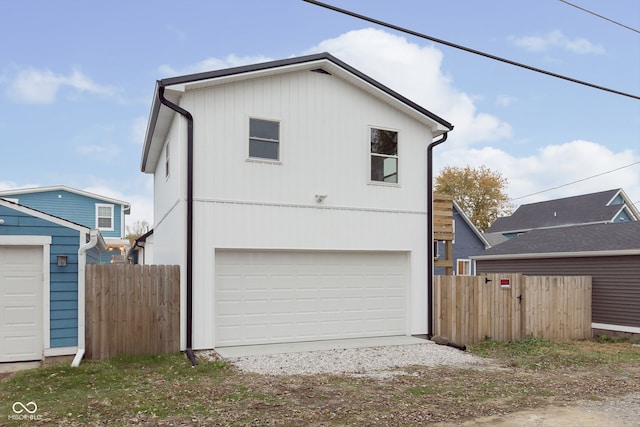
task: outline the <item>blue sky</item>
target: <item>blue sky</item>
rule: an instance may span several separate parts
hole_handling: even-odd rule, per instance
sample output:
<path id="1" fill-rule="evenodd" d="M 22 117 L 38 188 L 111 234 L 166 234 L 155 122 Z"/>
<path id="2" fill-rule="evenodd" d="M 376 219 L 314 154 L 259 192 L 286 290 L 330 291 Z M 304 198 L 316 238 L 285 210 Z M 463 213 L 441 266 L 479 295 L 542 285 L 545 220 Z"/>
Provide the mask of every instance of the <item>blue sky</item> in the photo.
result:
<path id="1" fill-rule="evenodd" d="M 640 202 L 640 101 L 545 76 L 377 26 L 298 0 L 170 1 L 102 2 L 71 1 L 0 0 L 2 8 L 0 71 L 0 189 L 55 185 L 65 185 L 132 202 L 131 221 L 152 220 L 152 178 L 140 172 L 142 142 L 153 94 L 155 79 L 311 53 L 326 50 L 454 124 L 455 128 L 447 142 L 436 149 L 436 166 L 486 166 L 502 173 L 509 181 L 508 194 L 519 204 L 621 187 L 634 202 Z M 471 0 L 449 1 L 401 0 L 333 0 L 328 3 L 439 38 L 559 74 L 640 96 L 640 34 L 587 13 L 558 0 Z M 640 30 L 640 3 L 636 0 L 573 0 L 574 4 Z M 524 196 L 619 168 L 614 172 L 528 197 Z"/>

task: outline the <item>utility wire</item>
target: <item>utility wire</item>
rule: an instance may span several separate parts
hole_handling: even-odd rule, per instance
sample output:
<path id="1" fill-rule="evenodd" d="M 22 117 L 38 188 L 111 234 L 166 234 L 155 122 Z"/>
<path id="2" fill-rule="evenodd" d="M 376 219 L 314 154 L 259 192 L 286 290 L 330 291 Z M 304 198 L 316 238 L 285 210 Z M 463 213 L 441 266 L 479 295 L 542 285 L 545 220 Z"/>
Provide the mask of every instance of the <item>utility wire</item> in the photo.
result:
<path id="1" fill-rule="evenodd" d="M 640 164 L 640 161 L 617 168 L 601 173 L 594 175 L 581 179 L 568 183 L 564 184 L 551 188 L 526 195 L 510 199 L 509 201 L 513 201 L 525 198 L 543 193 L 564 187 L 588 180 L 597 177 L 604 175 L 626 168 L 639 164 Z"/>
<path id="2" fill-rule="evenodd" d="M 579 6 L 571 3 L 565 0 L 558 0 L 561 1 L 561 2 L 571 6 L 588 13 L 605 20 L 625 28 L 640 34 L 640 30 L 630 27 L 619 22 L 613 20 L 589 10 Z"/>
<path id="3" fill-rule="evenodd" d="M 302 0 L 305 2 L 357 18 L 363 20 L 382 26 L 441 44 L 481 56 L 522 68 L 579 84 L 612 93 L 640 100 L 640 96 L 604 87 L 541 69 L 520 63 L 480 51 L 457 44 L 433 37 L 392 24 L 343 9 L 315 0 Z"/>

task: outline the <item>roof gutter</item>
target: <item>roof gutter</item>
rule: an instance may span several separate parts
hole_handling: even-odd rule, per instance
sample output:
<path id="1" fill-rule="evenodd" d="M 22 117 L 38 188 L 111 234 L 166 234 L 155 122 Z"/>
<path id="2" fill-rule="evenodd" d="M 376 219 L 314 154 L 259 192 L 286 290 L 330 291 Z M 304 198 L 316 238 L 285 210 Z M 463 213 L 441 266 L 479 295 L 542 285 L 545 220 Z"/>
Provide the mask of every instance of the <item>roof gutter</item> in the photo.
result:
<path id="1" fill-rule="evenodd" d="M 194 367 L 198 363 L 193 350 L 192 342 L 193 316 L 193 222 L 193 116 L 186 110 L 166 99 L 164 95 L 165 87 L 164 81 L 158 80 L 158 100 L 162 104 L 181 115 L 187 120 L 187 212 L 186 255 L 186 342 L 186 355 Z"/>
<path id="2" fill-rule="evenodd" d="M 433 336 L 433 323 L 434 318 L 433 313 L 433 276 L 434 272 L 433 249 L 434 232 L 433 221 L 433 149 L 447 140 L 448 136 L 448 132 L 444 132 L 440 139 L 430 143 L 427 148 L 427 204 L 428 218 L 427 271 L 427 306 L 428 310 L 427 327 L 427 335 L 429 339 Z"/>

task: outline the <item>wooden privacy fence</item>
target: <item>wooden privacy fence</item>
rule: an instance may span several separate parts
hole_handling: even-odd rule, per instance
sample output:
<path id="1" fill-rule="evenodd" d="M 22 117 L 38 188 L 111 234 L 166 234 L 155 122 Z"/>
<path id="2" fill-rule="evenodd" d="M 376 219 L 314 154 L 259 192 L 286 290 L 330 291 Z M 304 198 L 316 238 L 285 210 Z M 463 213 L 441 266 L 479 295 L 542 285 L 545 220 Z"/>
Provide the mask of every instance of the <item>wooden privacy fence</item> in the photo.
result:
<path id="1" fill-rule="evenodd" d="M 120 264 L 110 265 L 96 265 L 87 265 L 86 280 L 85 357 L 93 359 L 103 360 L 118 355 L 155 354 L 169 354 L 179 351 L 180 335 L 180 301 L 179 266 L 141 265 Z"/>
<path id="2" fill-rule="evenodd" d="M 528 276 L 512 274 L 492 274 L 480 276 L 435 276 L 434 285 L 434 333 L 464 344 L 474 344 L 487 337 L 500 341 L 522 340 L 530 334 L 537 337 L 554 340 L 569 339 L 585 339 L 591 337 L 591 296 L 592 282 L 590 276 Z"/>

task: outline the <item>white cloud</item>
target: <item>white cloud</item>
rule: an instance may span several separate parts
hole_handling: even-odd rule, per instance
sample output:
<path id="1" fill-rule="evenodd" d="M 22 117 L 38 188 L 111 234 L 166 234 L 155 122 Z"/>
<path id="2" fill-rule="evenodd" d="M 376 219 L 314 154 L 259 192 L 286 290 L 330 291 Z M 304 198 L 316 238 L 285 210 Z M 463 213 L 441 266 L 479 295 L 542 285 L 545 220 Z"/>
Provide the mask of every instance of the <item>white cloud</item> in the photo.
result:
<path id="1" fill-rule="evenodd" d="M 0 181 L 0 191 L 9 190 L 13 189 L 18 188 L 16 183 L 11 181 Z"/>
<path id="2" fill-rule="evenodd" d="M 518 157 L 503 150 L 491 147 L 486 144 L 512 138 L 511 125 L 497 117 L 478 110 L 474 102 L 482 96 L 468 94 L 455 87 L 453 79 L 442 71 L 443 53 L 433 46 L 422 47 L 403 38 L 380 30 L 365 29 L 346 33 L 336 38 L 323 41 L 305 53 L 327 51 L 454 124 L 455 128 L 446 143 L 436 149 L 436 174 L 443 165 L 477 167 L 484 165 L 503 174 L 510 182 L 508 193 L 511 197 L 518 197 L 571 182 L 620 167 L 640 160 L 639 152 L 626 151 L 615 153 L 603 145 L 594 142 L 578 140 L 561 144 L 544 146 L 532 155 Z M 515 202 L 520 204 L 622 187 L 634 201 L 640 200 L 640 164 L 639 165 Z M 574 50 L 580 44 L 557 35 L 549 39 Z M 507 107 L 517 99 L 502 94 L 495 101 L 500 105 Z"/>
<path id="3" fill-rule="evenodd" d="M 517 37 L 513 36 L 509 38 L 514 44 L 530 51 L 540 52 L 549 50 L 552 48 L 558 48 L 578 54 L 603 54 L 605 51 L 601 45 L 595 44 L 584 38 L 576 38 L 572 39 L 568 37 L 561 32 L 556 30 L 540 36 L 531 36 Z"/>
<path id="4" fill-rule="evenodd" d="M 35 184 L 29 184 L 29 183 L 22 185 L 20 185 L 12 181 L 0 181 L 0 191 L 19 189 L 32 188 L 38 187 L 41 185 Z"/>
<path id="5" fill-rule="evenodd" d="M 504 107 L 508 107 L 512 105 L 513 103 L 517 101 L 517 98 L 507 95 L 500 95 L 496 97 L 496 104 Z"/>
<path id="6" fill-rule="evenodd" d="M 136 179 L 131 188 L 126 189 L 122 191 L 117 190 L 108 184 L 101 183 L 83 188 L 83 190 L 100 195 L 131 203 L 131 212 L 126 219 L 126 224 L 130 225 L 138 221 L 145 221 L 153 226 L 153 181 L 151 175 L 144 175 Z"/>
<path id="7" fill-rule="evenodd" d="M 639 152 L 626 151 L 615 153 L 597 142 L 575 141 L 542 147 L 532 155 L 518 157 L 500 149 L 482 145 L 512 138 L 511 125 L 498 117 L 479 111 L 474 102 L 482 98 L 483 94 L 468 94 L 455 87 L 452 77 L 442 71 L 443 53 L 434 46 L 420 46 L 400 36 L 370 28 L 350 32 L 322 42 L 307 50 L 305 54 L 327 51 L 387 86 L 454 124 L 455 128 L 447 142 L 436 149 L 436 174 L 442 166 L 486 166 L 503 174 L 509 181 L 508 193 L 512 198 L 526 195 L 620 167 L 640 160 Z M 517 201 L 520 204 L 622 187 L 634 201 L 640 200 L 640 164 L 607 175 Z M 223 59 L 210 58 L 179 70 L 166 66 L 159 67 L 164 74 L 177 75 L 266 61 L 270 58 L 230 55 Z M 538 45 L 545 48 L 555 46 L 576 51 L 598 53 L 600 48 L 580 39 L 570 40 L 559 33 L 539 40 Z M 507 94 L 496 97 L 495 103 L 507 107 L 517 100 Z M 535 46 L 533 38 L 530 45 Z"/>
<path id="8" fill-rule="evenodd" d="M 84 144 L 76 146 L 76 152 L 81 155 L 85 156 L 91 159 L 105 161 L 110 160 L 116 158 L 120 155 L 120 149 L 116 145 L 108 144 Z"/>
<path id="9" fill-rule="evenodd" d="M 6 91 L 7 96 L 11 99 L 16 102 L 28 104 L 50 104 L 54 102 L 59 91 L 63 87 L 69 87 L 74 89 L 79 92 L 85 92 L 98 95 L 113 95 L 119 91 L 116 88 L 97 84 L 79 70 L 73 70 L 71 74 L 67 75 L 57 74 L 49 70 L 39 70 L 32 68 L 28 68 L 19 71 L 17 75 L 10 81 Z"/>
<path id="10" fill-rule="evenodd" d="M 341 59 L 380 82 L 454 124 L 457 143 L 465 146 L 484 141 L 496 141 L 511 136 L 511 128 L 509 124 L 489 114 L 477 112 L 472 96 L 458 90 L 453 84 L 452 78 L 441 71 L 443 56 L 442 52 L 433 46 L 422 46 L 408 41 L 403 37 L 390 34 L 381 30 L 369 28 L 350 32 L 333 39 L 326 40 L 306 52 L 309 53 L 326 51 Z"/>
<path id="11" fill-rule="evenodd" d="M 215 58 L 208 58 L 195 64 L 188 65 L 180 68 L 174 68 L 165 64 L 158 67 L 159 74 L 164 77 L 171 77 L 180 75 L 184 75 L 202 72 L 211 71 L 233 67 L 270 61 L 273 59 L 263 56 L 238 56 L 232 53 L 223 59 Z"/>
<path id="12" fill-rule="evenodd" d="M 558 187 L 560 188 L 514 201 L 516 205 L 618 188 L 623 188 L 633 201 L 640 201 L 640 164 L 565 186 L 564 185 L 625 166 L 640 161 L 640 155 L 629 150 L 615 153 L 603 145 L 591 141 L 577 140 L 568 143 L 544 146 L 533 155 L 522 157 L 516 157 L 502 150 L 490 147 L 467 150 L 461 150 L 455 147 L 442 146 L 436 154 L 436 162 L 435 175 L 445 165 L 465 167 L 467 165 L 478 167 L 482 165 L 499 172 L 509 180 L 508 193 L 510 197 L 515 198 Z"/>

